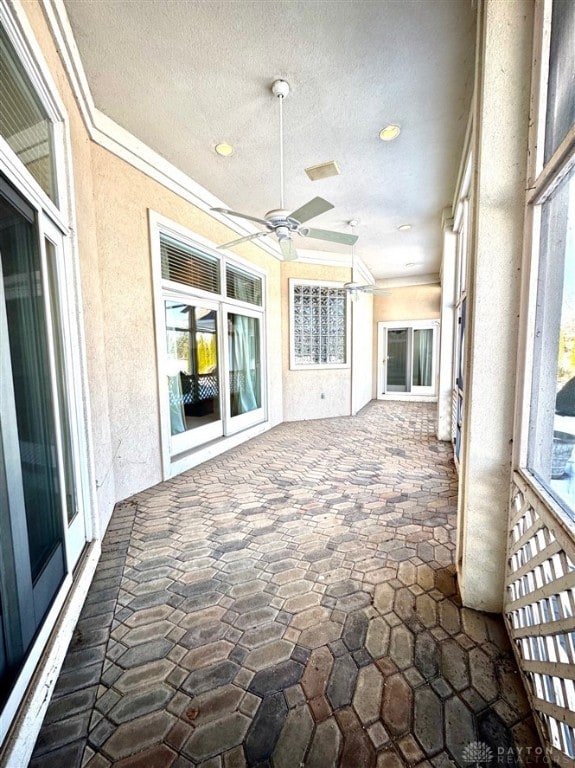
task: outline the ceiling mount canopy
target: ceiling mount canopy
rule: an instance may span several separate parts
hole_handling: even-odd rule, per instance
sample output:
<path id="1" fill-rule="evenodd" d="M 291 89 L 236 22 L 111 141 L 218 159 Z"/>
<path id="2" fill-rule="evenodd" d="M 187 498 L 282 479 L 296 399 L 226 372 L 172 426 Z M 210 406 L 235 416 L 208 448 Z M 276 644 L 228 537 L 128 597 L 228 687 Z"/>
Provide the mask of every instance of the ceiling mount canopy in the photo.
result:
<path id="1" fill-rule="evenodd" d="M 252 240 L 263 238 L 273 234 L 277 237 L 284 260 L 295 260 L 298 256 L 293 239 L 294 235 L 353 246 L 357 239 L 357 235 L 301 226 L 306 222 L 333 208 L 332 204 L 320 197 L 315 197 L 296 210 L 291 212 L 285 208 L 284 196 L 284 142 L 283 119 L 283 101 L 288 95 L 290 91 L 289 83 L 281 78 L 272 82 L 271 90 L 279 103 L 279 177 L 280 187 L 279 208 L 270 210 L 261 218 L 223 208 L 212 208 L 213 211 L 249 220 L 266 227 L 266 231 L 261 231 L 238 239 L 217 247 L 228 248 Z"/>

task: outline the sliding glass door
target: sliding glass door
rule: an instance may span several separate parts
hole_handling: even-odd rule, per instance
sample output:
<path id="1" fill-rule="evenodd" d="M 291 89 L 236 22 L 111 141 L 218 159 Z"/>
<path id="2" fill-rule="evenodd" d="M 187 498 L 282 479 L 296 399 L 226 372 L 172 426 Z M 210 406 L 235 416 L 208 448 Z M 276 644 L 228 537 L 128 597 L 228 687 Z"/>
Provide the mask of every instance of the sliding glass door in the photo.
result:
<path id="1" fill-rule="evenodd" d="M 230 434 L 263 420 L 262 398 L 261 335 L 261 318 L 255 314 L 248 314 L 244 311 L 227 311 L 228 379 L 227 393 L 228 407 L 228 417 L 226 427 L 226 434 Z"/>
<path id="2" fill-rule="evenodd" d="M 391 396 L 436 396 L 436 374 L 437 346 L 436 342 L 438 321 L 415 321 L 411 323 L 378 323 L 378 397 Z"/>
<path id="3" fill-rule="evenodd" d="M 166 349 L 166 362 L 170 416 L 171 445 L 172 453 L 177 454 L 223 435 L 219 355 L 219 310 L 217 304 L 204 300 L 192 303 L 188 300 L 173 299 L 165 301 Z"/>
<path id="4" fill-rule="evenodd" d="M 243 263 L 201 242 L 193 234 L 155 214 L 151 214 L 156 294 L 156 318 L 157 338 L 163 341 L 158 347 L 158 361 L 164 467 L 166 478 L 194 464 L 198 449 L 206 447 L 211 452 L 213 442 L 265 421 L 264 274 L 256 267 Z"/>
<path id="5" fill-rule="evenodd" d="M 43 621 L 65 575 L 74 565 L 85 542 L 84 520 L 78 509 L 73 467 L 74 463 L 66 375 L 67 353 L 61 325 L 61 299 L 59 295 L 58 261 L 61 236 L 56 229 L 0 178 L 0 408 L 0 526 L 3 532 L 0 544 L 0 706 L 4 704 L 36 633 Z"/>
<path id="6" fill-rule="evenodd" d="M 203 299 L 196 301 L 174 297 L 165 301 L 166 357 L 167 396 L 169 401 L 171 448 L 172 455 L 176 455 L 220 437 L 232 434 L 263 419 L 261 353 L 261 318 L 248 310 L 232 311 L 224 305 Z"/>

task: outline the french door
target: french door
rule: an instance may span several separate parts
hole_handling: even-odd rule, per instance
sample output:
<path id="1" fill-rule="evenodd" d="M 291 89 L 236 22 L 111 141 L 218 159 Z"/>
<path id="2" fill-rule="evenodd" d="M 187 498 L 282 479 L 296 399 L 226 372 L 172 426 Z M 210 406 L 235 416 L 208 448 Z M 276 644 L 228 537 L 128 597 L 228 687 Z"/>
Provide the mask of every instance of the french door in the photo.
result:
<path id="1" fill-rule="evenodd" d="M 264 420 L 261 354 L 262 346 L 262 330 L 261 313 L 208 298 L 195 298 L 175 293 L 164 297 L 165 327 L 165 404 L 169 411 L 170 453 L 175 456 Z"/>
<path id="2" fill-rule="evenodd" d="M 68 380 L 70 353 L 63 329 L 64 298 L 61 291 L 62 235 L 40 211 L 34 208 L 0 177 L 0 432 L 0 527 L 3 532 L 0 542 L 0 706 L 4 704 L 38 629 L 42 623 L 64 577 L 76 562 L 85 542 L 85 519 L 79 510 L 74 473 L 76 448 L 70 419 L 72 395 Z"/>
<path id="3" fill-rule="evenodd" d="M 415 321 L 411 323 L 378 323 L 378 374 L 377 378 L 378 398 L 412 396 L 432 397 L 436 395 L 438 321 Z"/>
<path id="4" fill-rule="evenodd" d="M 232 309 L 227 307 L 225 311 L 227 378 L 225 390 L 226 404 L 226 417 L 225 434 L 230 435 L 264 420 L 263 398 L 262 345 L 262 314 L 244 308 Z"/>

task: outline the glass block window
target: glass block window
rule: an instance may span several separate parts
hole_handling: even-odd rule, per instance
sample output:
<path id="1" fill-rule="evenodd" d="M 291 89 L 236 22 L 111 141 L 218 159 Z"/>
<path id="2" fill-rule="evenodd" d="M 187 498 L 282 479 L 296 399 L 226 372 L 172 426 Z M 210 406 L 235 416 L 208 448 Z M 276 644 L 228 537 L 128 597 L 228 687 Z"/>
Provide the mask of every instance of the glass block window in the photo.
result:
<path id="1" fill-rule="evenodd" d="M 313 284 L 298 284 L 292 284 L 292 361 L 295 366 L 318 366 L 331 365 L 338 366 L 345 365 L 347 361 L 346 348 L 346 292 L 343 288 Z"/>

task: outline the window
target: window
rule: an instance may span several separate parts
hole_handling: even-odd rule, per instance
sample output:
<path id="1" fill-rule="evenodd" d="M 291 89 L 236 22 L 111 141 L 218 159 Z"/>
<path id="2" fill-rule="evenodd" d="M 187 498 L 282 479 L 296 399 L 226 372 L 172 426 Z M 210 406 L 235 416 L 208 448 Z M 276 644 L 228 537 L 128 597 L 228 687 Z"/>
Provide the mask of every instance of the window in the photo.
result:
<path id="1" fill-rule="evenodd" d="M 266 417 L 264 408 L 263 277 L 255 270 L 213 250 L 208 243 L 155 214 L 150 214 L 151 234 L 157 250 L 154 262 L 158 293 L 156 317 L 159 345 L 158 351 L 165 475 L 170 476 L 193 464 L 190 454 L 202 447 L 264 421 Z"/>
<path id="2" fill-rule="evenodd" d="M 45 193 L 55 202 L 56 190 L 52 146 L 52 124 L 44 107 L 33 89 L 27 76 L 5 32 L 0 25 L 0 105 L 0 134 L 5 140 Z"/>
<path id="3" fill-rule="evenodd" d="M 161 239 L 161 265 L 163 278 L 174 282 L 213 293 L 220 294 L 220 266 L 218 258 L 200 251 L 189 245 L 175 240 L 164 235 Z"/>
<path id="4" fill-rule="evenodd" d="M 291 339 L 291 368 L 316 367 L 345 367 L 348 359 L 347 348 L 348 331 L 347 326 L 347 297 L 345 289 L 340 284 L 299 281 L 290 281 Z"/>
<path id="5" fill-rule="evenodd" d="M 536 275 L 532 394 L 531 401 L 527 460 L 527 467 L 535 477 L 555 498 L 575 529 L 575 190 L 575 92 L 572 87 L 575 76 L 575 4 L 570 2 L 554 2 L 552 6 L 550 44 L 546 55 L 548 78 L 543 84 L 541 100 L 544 111 L 539 144 L 544 147 L 543 158 L 535 172 L 534 190 L 530 202 L 533 211 L 535 239 L 533 246 Z"/>
<path id="6" fill-rule="evenodd" d="M 453 339 L 453 353 L 454 365 L 453 369 L 452 432 L 455 463 L 458 468 L 461 460 L 462 439 L 464 426 L 463 421 L 465 393 L 465 351 L 467 308 L 467 278 L 470 224 L 470 201 L 472 166 L 472 155 L 470 151 L 466 159 L 459 197 L 455 212 L 454 223 L 454 232 L 457 238 L 456 245 L 456 303 L 454 316 L 455 324 Z"/>

